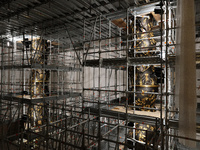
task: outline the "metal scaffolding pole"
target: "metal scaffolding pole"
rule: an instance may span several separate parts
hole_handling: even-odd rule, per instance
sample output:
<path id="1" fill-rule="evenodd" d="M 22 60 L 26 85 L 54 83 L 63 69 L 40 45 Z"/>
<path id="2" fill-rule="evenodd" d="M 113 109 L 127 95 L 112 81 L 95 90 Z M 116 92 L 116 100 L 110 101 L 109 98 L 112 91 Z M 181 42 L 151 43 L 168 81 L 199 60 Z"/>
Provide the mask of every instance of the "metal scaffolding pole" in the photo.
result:
<path id="1" fill-rule="evenodd" d="M 71 26 L 63 26 L 67 33 L 63 39 L 62 34 L 57 28 L 53 28 L 54 32 L 50 37 L 46 36 L 46 29 L 44 29 L 44 35 L 40 31 L 40 38 L 47 38 L 48 42 L 48 56 L 42 54 L 42 61 L 48 63 L 40 64 L 29 56 L 38 55 L 38 49 L 45 53 L 40 44 L 36 45 L 36 54 L 34 54 L 34 41 L 39 38 L 39 32 L 31 30 L 31 35 L 28 39 L 31 43 L 28 50 L 21 41 L 25 41 L 28 36 L 28 29 L 22 29 L 22 40 L 15 41 L 14 32 L 10 46 L 6 46 L 7 40 L 3 39 L 1 49 L 1 89 L 0 114 L 4 125 L 0 134 L 4 135 L 2 142 L 3 148 L 13 148 L 10 146 L 15 146 L 19 149 L 30 149 L 30 147 L 41 149 L 58 149 L 62 150 L 67 149 L 90 149 L 94 148 L 103 149 L 128 149 L 129 145 L 128 140 L 133 141 L 133 149 L 136 142 L 144 145 L 145 147 L 154 148 L 159 147 L 163 150 L 170 149 L 171 144 L 176 146 L 175 140 L 179 138 L 184 138 L 176 135 L 177 129 L 177 121 L 175 117 L 178 111 L 174 110 L 174 57 L 172 61 L 171 56 L 175 57 L 175 34 L 176 28 L 175 3 L 169 0 L 165 1 L 162 0 L 160 5 L 161 13 L 159 21 L 153 22 L 155 28 L 150 32 L 137 33 L 137 17 L 140 17 L 149 11 L 159 7 L 160 1 L 154 4 L 148 5 L 147 1 L 137 6 L 134 1 L 134 7 L 122 9 L 124 15 L 119 14 L 115 14 L 115 17 L 110 17 L 101 13 L 99 9 L 92 8 L 91 14 L 93 15 L 93 9 L 96 14 L 89 19 L 84 19 L 74 28 L 79 26 L 81 30 L 80 36 L 76 36 L 71 30 Z M 138 66 L 154 65 L 160 69 L 161 78 L 159 84 L 159 92 L 137 91 L 135 75 Z M 136 124 L 131 127 L 127 126 L 129 122 L 134 122 L 142 124 L 157 126 L 150 142 L 139 142 L 136 138 L 135 133 L 141 129 L 136 129 Z M 136 96 L 139 94 L 151 95 L 153 94 L 157 97 L 156 102 L 160 104 L 154 108 L 136 106 Z M 44 75 L 41 82 L 42 90 L 48 88 L 48 94 L 42 93 L 39 97 L 37 94 L 38 86 L 34 84 L 38 70 L 42 72 L 49 71 L 50 76 L 46 88 L 45 77 Z M 157 45 L 142 47 L 137 47 L 137 43 L 142 42 L 142 40 L 156 40 Z M 134 76 L 132 90 L 129 90 L 129 70 L 132 66 Z M 138 39 L 140 35 L 151 34 L 152 31 L 154 35 L 153 37 Z M 38 112 L 41 112 L 42 120 L 42 125 L 37 124 Z M 144 53 L 151 53 L 156 55 L 154 56 L 137 57 Z M 24 124 L 24 128 L 22 130 L 22 116 L 27 115 L 27 119 Z M 129 95 L 133 96 L 133 104 L 129 104 Z M 116 19 L 121 19 L 122 24 L 115 24 Z M 128 137 L 128 130 L 133 131 L 133 136 Z M 10 130 L 16 125 L 16 133 Z M 150 131 L 144 130 L 147 138 Z M 119 2 L 121 8 L 126 2 Z M 33 90 L 33 96 L 30 92 L 29 88 Z M 87 16 L 87 12 L 84 12 L 84 16 Z M 134 55 L 130 58 L 130 52 Z M 143 108 L 146 111 L 138 111 Z M 28 94 L 23 93 L 29 90 Z M 165 5 L 161 6 L 164 1 Z"/>
<path id="2" fill-rule="evenodd" d="M 160 80 L 161 80 L 160 89 L 161 94 L 160 97 L 160 120 L 161 128 L 160 126 L 161 132 L 161 150 L 164 150 L 164 134 L 163 119 L 163 115 L 162 111 L 163 105 L 163 85 L 162 81 L 163 77 L 162 73 L 163 67 L 163 23 L 164 25 L 163 18 L 163 0 L 161 0 L 160 4 L 161 14 L 161 19 L 160 34 L 160 42 L 161 40 L 160 44 L 161 43 L 160 47 L 161 51 L 161 72 L 160 70 L 161 75 Z"/>
<path id="3" fill-rule="evenodd" d="M 99 43 L 99 63 L 98 78 L 98 88 L 100 91 L 101 87 L 101 14 L 99 17 L 99 40 L 100 38 Z M 99 96 L 98 101 L 98 149 L 101 150 L 101 113 L 100 102 L 101 98 L 100 100 L 101 95 L 101 91 L 98 92 L 98 98 Z"/>
<path id="4" fill-rule="evenodd" d="M 128 65 L 129 67 L 128 61 L 129 57 L 128 59 L 129 47 L 128 42 L 129 26 L 129 9 L 127 9 L 126 12 L 126 37 L 127 35 L 126 40 L 126 62 L 127 60 L 126 69 L 126 91 L 129 91 L 128 82 L 128 75 L 129 77 L 128 72 L 128 68 L 129 70 Z M 125 103 L 126 107 L 125 105 L 126 111 L 126 117 L 125 126 L 128 126 L 128 96 L 129 98 L 128 93 L 126 93 L 126 105 Z M 128 131 L 126 127 L 125 132 L 125 144 L 127 144 L 127 141 Z M 125 150 L 127 150 L 127 146 L 125 146 Z"/>

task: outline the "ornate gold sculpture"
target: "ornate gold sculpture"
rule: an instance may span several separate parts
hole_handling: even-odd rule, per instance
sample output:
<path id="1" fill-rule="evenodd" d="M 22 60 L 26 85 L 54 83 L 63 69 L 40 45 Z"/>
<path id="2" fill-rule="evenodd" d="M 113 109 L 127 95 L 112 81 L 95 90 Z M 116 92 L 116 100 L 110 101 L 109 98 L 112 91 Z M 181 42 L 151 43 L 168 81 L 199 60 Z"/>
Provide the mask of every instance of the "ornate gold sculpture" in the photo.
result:
<path id="1" fill-rule="evenodd" d="M 138 108 L 138 110 L 146 111 L 150 111 L 149 109 L 145 109 L 144 107 L 153 108 L 155 108 L 155 104 L 156 96 L 155 94 L 147 94 L 147 92 L 156 92 L 158 91 L 157 78 L 155 74 L 154 67 L 155 66 L 149 66 L 148 69 L 144 69 L 142 65 L 141 67 L 137 67 L 136 76 L 137 76 L 136 85 L 136 91 L 142 93 L 138 93 L 136 97 L 136 106 L 140 106 L 142 108 Z"/>
<path id="2" fill-rule="evenodd" d="M 32 98 L 48 96 L 49 94 L 48 85 L 49 81 L 49 77 L 50 75 L 48 70 L 37 69 L 33 69 L 31 72 L 30 85 L 30 93 Z M 32 47 L 30 63 L 33 64 L 47 65 L 48 54 L 49 54 L 48 44 L 46 40 L 38 39 L 36 39 L 32 41 Z M 31 110 L 31 117 L 33 121 L 35 117 L 35 119 L 36 125 L 40 125 L 42 124 L 42 120 L 43 108 L 42 103 L 32 107 Z"/>
<path id="3" fill-rule="evenodd" d="M 135 81 L 135 85 L 137 94 L 135 94 L 135 105 L 140 107 L 135 109 L 137 110 L 144 111 L 154 111 L 156 110 L 145 109 L 148 108 L 155 108 L 155 104 L 156 96 L 155 94 L 152 94 L 152 92 L 158 92 L 158 88 L 157 77 L 155 73 L 155 69 L 153 65 L 147 65 L 143 66 L 137 66 L 136 69 L 136 73 L 134 76 L 134 69 L 133 67 L 129 67 L 129 79 L 131 82 L 130 90 L 134 90 L 134 79 Z M 136 46 L 133 45 L 137 52 L 142 52 L 140 53 L 135 54 L 135 57 L 148 57 L 156 55 L 156 53 L 151 51 L 156 49 L 152 47 L 156 45 L 156 40 L 152 38 L 150 38 L 154 36 L 152 31 L 153 23 L 153 18 L 152 14 L 144 17 L 137 17 L 136 20 L 136 25 L 137 39 Z M 152 137 L 153 132 L 150 132 L 155 130 L 155 126 L 147 125 L 148 124 L 135 123 L 136 130 L 135 135 L 135 137 L 138 141 L 145 142 L 149 143 Z M 134 55 L 131 51 L 128 56 L 133 57 Z M 141 145 L 138 145 L 137 150 L 142 149 Z M 129 97 L 130 101 L 129 104 L 130 104 L 134 101 L 130 98 Z M 146 135 L 146 130 L 149 131 Z M 133 25 L 132 27 L 132 32 L 133 30 Z M 147 135 L 148 137 L 145 136 Z"/>

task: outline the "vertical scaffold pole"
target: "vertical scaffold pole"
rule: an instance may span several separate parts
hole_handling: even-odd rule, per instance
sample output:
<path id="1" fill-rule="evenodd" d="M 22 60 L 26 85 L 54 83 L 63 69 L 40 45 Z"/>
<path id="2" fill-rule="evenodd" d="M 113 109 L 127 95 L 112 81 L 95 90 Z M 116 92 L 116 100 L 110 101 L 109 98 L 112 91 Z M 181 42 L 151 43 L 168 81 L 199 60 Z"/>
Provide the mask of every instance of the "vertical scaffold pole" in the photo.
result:
<path id="1" fill-rule="evenodd" d="M 169 83 L 168 78 L 168 37 L 169 31 L 167 30 L 169 30 L 168 26 L 170 23 L 168 19 L 169 15 L 168 6 L 168 0 L 166 0 L 165 9 L 165 34 L 166 44 L 165 59 L 165 84 L 166 84 L 165 87 L 166 91 L 165 104 L 165 122 L 166 130 L 166 134 L 168 134 L 168 81 Z M 169 139 L 167 135 L 165 138 L 166 149 L 168 150 L 168 139 Z"/>
<path id="2" fill-rule="evenodd" d="M 82 59 L 83 57 L 82 62 L 82 120 L 84 120 L 84 68 L 85 70 L 84 66 L 85 64 L 84 63 L 84 59 L 85 45 L 84 43 L 85 39 L 85 21 L 84 19 L 83 26 L 83 50 Z M 82 131 L 83 135 L 82 140 L 82 147 L 84 150 L 85 144 L 84 146 L 85 141 L 84 124 L 82 124 Z M 89 140 L 89 138 L 87 139 Z M 89 141 L 87 142 L 89 143 Z M 88 130 L 89 132 L 89 129 Z"/>
<path id="3" fill-rule="evenodd" d="M 161 72 L 161 76 L 160 80 L 161 82 L 160 86 L 161 84 L 160 89 L 160 115 L 161 131 L 161 150 L 164 150 L 164 135 L 163 120 L 163 116 L 162 112 L 163 102 L 162 103 L 163 97 L 162 99 L 163 93 L 162 94 L 163 87 L 161 86 L 163 86 L 162 82 L 163 76 L 162 77 L 163 62 L 163 34 L 162 36 L 163 32 L 163 0 L 161 0 L 160 4 L 161 14 L 161 22 L 160 33 L 161 43 L 160 47 L 161 51 L 161 70 L 160 74 Z"/>
<path id="4" fill-rule="evenodd" d="M 126 105 L 125 103 L 126 109 L 126 115 L 125 126 L 128 126 L 128 52 L 129 48 L 128 46 L 128 42 L 129 28 L 128 29 L 129 23 L 129 7 L 126 11 Z M 127 150 L 127 145 L 126 147 L 127 143 L 127 137 L 128 133 L 127 133 L 128 131 L 126 127 L 125 129 L 125 145 L 126 143 L 125 148 L 125 150 Z"/>
<path id="5" fill-rule="evenodd" d="M 98 87 L 99 91 L 98 96 L 98 150 L 101 150 L 101 119 L 100 121 L 101 114 L 100 103 L 101 97 L 100 99 L 101 95 L 100 96 L 101 92 L 100 90 L 101 88 L 101 76 L 100 78 L 101 72 L 101 14 L 99 17 L 99 70 L 98 74 L 99 72 L 98 77 Z"/>

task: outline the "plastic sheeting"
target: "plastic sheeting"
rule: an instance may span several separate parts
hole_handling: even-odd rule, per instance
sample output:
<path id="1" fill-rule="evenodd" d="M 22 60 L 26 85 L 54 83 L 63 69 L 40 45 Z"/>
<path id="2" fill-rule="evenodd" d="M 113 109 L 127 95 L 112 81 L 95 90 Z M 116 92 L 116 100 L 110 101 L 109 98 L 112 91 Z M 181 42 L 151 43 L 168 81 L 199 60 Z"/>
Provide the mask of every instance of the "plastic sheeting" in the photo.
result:
<path id="1" fill-rule="evenodd" d="M 179 108 L 179 135 L 182 136 L 196 139 L 196 66 L 195 43 L 195 17 L 194 4 L 194 0 L 178 0 L 177 7 L 177 36 L 176 43 L 177 41 L 176 53 L 176 90 L 175 99 Z M 184 145 L 188 147 L 194 148 L 196 144 L 194 142 L 187 140 L 180 140 L 179 142 Z"/>

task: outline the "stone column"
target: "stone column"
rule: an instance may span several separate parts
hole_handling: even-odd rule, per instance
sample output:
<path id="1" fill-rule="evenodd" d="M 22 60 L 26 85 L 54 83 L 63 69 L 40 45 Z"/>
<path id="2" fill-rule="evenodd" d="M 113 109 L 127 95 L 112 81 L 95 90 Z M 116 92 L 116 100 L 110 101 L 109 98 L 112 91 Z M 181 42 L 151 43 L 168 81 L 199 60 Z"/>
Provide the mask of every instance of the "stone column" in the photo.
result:
<path id="1" fill-rule="evenodd" d="M 179 110 L 179 135 L 182 136 L 192 138 L 196 138 L 196 68 L 195 41 L 195 18 L 194 5 L 194 1 L 186 0 L 178 0 L 177 17 L 177 24 L 178 28 L 177 35 L 177 40 L 176 63 L 176 102 L 178 102 Z M 188 147 L 196 147 L 196 143 L 188 140 L 179 140 L 181 144 L 182 144 Z"/>

